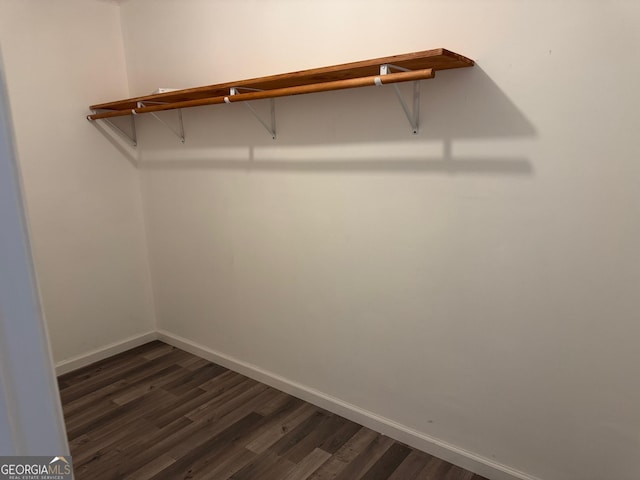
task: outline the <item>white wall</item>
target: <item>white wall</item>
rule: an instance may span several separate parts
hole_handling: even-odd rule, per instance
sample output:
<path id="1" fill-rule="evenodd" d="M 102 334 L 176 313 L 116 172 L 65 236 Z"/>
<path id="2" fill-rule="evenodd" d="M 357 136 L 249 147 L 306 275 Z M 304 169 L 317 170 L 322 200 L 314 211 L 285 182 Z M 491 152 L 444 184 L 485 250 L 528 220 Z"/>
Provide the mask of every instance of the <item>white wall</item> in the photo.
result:
<path id="1" fill-rule="evenodd" d="M 84 119 L 89 104 L 101 97 L 125 97 L 128 91 L 118 5 L 103 2 L 82 0 L 47 1 L 1 0 L 0 5 L 0 42 L 2 46 L 28 213 L 36 271 L 55 360 L 63 362 L 154 328 L 138 176 L 136 168 L 91 124 Z"/>
<path id="2" fill-rule="evenodd" d="M 140 95 L 161 87 L 187 87 L 438 47 L 450 48 L 479 61 L 475 69 L 446 72 L 423 84 L 423 132 L 414 139 L 391 90 L 367 89 L 278 100 L 278 139 L 274 143 L 241 105 L 185 110 L 186 146 L 150 117 L 139 118 L 144 197 L 159 328 L 205 347 L 345 401 L 495 463 L 547 480 L 630 480 L 639 478 L 640 387 L 637 378 L 640 299 L 640 206 L 637 90 L 640 4 L 636 2 L 478 1 L 171 1 L 131 0 L 121 6 L 131 94 Z"/>

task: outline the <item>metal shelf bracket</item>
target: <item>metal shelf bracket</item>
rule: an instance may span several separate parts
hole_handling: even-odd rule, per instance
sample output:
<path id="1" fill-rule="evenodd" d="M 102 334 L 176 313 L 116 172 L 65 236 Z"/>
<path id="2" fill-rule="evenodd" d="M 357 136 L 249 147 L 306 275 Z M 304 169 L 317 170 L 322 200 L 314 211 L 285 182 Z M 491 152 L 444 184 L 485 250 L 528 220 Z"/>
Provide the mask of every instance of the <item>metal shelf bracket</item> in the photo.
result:
<path id="1" fill-rule="evenodd" d="M 275 104 L 275 98 L 269 99 L 270 107 L 269 123 L 262 118 L 260 116 L 255 109 L 251 106 L 249 102 L 245 101 L 242 102 L 249 110 L 252 114 L 268 132 L 275 141 L 276 137 L 276 127 Z M 240 90 L 253 91 L 264 91 L 259 89 L 244 87 L 232 87 L 230 90 L 230 96 L 236 95 L 240 93 Z M 225 103 L 232 103 L 226 96 L 225 98 Z"/>
<path id="2" fill-rule="evenodd" d="M 393 88 L 397 98 L 411 126 L 413 135 L 417 135 L 419 130 L 420 110 L 419 112 L 420 100 L 420 81 L 413 81 L 413 97 L 412 108 L 410 109 L 400 92 L 398 85 L 394 83 L 391 85 Z M 403 71 L 411 71 L 409 69 L 391 64 L 382 64 L 380 67 L 380 75 L 386 75 L 392 72 L 392 70 Z"/>
<path id="3" fill-rule="evenodd" d="M 133 147 L 137 147 L 137 135 L 135 122 L 134 115 L 134 110 L 130 116 L 129 114 L 130 124 L 130 133 L 129 133 L 118 125 L 113 121 L 111 119 L 107 118 L 102 119 L 111 129 L 121 136 L 127 139 L 131 143 Z M 91 111 L 95 114 L 99 112 L 96 109 Z M 89 117 L 87 117 L 90 121 Z"/>
<path id="4" fill-rule="evenodd" d="M 181 143 L 185 144 L 185 137 L 183 119 L 182 113 L 182 109 L 176 109 L 178 116 L 178 123 L 179 125 L 177 129 L 173 127 L 154 112 L 149 112 L 153 117 L 165 126 L 180 139 Z M 166 102 L 160 102 L 148 101 L 144 102 L 140 101 L 137 104 L 137 108 L 141 108 L 150 105 L 163 105 L 168 103 Z"/>

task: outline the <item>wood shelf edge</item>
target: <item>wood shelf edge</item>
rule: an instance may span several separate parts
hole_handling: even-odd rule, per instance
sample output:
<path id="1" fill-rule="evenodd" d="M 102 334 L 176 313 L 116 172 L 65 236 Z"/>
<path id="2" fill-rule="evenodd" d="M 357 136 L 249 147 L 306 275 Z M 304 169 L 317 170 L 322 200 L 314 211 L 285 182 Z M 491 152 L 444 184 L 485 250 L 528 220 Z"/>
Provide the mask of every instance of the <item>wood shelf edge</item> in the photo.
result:
<path id="1" fill-rule="evenodd" d="M 413 68 L 440 70 L 458 68 L 472 67 L 476 62 L 464 56 L 443 48 L 434 49 L 335 65 L 237 81 L 184 89 L 168 92 L 137 97 L 92 105 L 88 108 L 92 110 L 110 110 L 115 112 L 128 111 L 127 115 L 138 106 L 138 102 L 163 102 L 172 103 L 197 100 L 220 96 L 220 91 L 227 90 L 233 87 L 264 86 L 275 85 L 271 88 L 285 88 L 300 85 L 323 83 L 323 78 L 327 78 L 326 82 L 333 81 L 338 77 L 353 78 L 364 76 L 362 72 L 370 73 L 371 69 L 385 63 L 414 66 L 423 62 L 428 66 L 417 65 Z"/>

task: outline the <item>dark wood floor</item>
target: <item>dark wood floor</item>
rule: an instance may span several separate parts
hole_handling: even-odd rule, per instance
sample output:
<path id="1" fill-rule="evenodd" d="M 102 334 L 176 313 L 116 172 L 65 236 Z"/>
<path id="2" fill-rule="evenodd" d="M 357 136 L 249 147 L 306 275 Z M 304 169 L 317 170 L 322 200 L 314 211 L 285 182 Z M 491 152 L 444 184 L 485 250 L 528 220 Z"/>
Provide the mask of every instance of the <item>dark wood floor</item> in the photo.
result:
<path id="1" fill-rule="evenodd" d="M 60 377 L 59 383 L 75 472 L 76 480 L 132 479 L 297 480 L 485 480 L 481 477 L 414 449 L 336 415 L 217 365 L 160 342 L 153 342 Z"/>

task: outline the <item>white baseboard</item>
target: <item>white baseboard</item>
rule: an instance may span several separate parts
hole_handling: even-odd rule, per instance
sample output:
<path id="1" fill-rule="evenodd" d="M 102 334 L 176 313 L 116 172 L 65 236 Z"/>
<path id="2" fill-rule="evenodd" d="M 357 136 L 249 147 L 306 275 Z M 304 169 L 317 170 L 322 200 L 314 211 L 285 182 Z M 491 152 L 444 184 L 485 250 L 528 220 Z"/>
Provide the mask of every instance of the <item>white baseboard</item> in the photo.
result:
<path id="1" fill-rule="evenodd" d="M 83 367 L 112 356 L 152 341 L 158 339 L 158 335 L 156 331 L 151 331 L 146 333 L 130 337 L 110 344 L 91 351 L 60 362 L 56 363 L 55 367 L 56 375 L 61 375 Z"/>
<path id="2" fill-rule="evenodd" d="M 386 435 L 392 438 L 492 480 L 540 480 L 534 477 L 452 445 L 361 408 L 258 367 L 213 350 L 167 331 L 159 330 L 156 337 L 162 341 L 278 389 Z"/>

